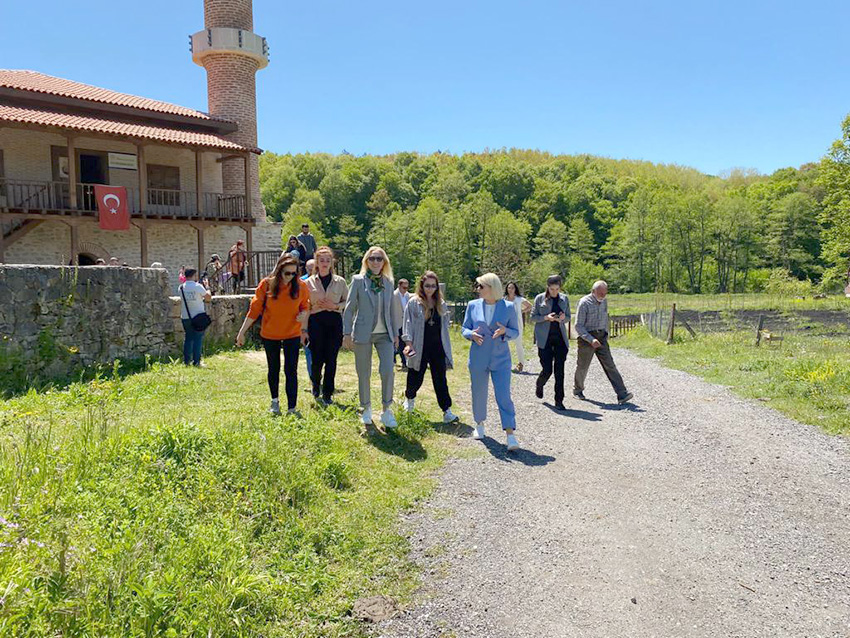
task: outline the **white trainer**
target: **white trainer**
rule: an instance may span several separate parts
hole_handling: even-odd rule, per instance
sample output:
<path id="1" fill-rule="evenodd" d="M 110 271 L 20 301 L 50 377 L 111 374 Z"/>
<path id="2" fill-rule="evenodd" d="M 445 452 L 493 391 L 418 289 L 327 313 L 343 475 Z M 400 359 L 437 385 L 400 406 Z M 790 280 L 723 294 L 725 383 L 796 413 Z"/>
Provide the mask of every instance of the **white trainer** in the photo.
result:
<path id="1" fill-rule="evenodd" d="M 361 423 L 365 425 L 370 425 L 373 423 L 372 414 L 371 408 L 365 408 L 361 416 Z"/>
<path id="2" fill-rule="evenodd" d="M 280 416 L 281 414 L 279 399 L 272 399 L 269 411 L 273 416 Z"/>
<path id="3" fill-rule="evenodd" d="M 381 421 L 385 427 L 392 429 L 397 428 L 397 422 L 390 408 L 384 410 L 381 416 Z"/>
<path id="4" fill-rule="evenodd" d="M 449 408 L 444 413 L 444 423 L 453 423 L 459 421 L 459 417 L 453 413 Z"/>
<path id="5" fill-rule="evenodd" d="M 476 440 L 481 440 L 485 438 L 484 422 L 476 424 L 474 431 L 471 437 Z"/>
<path id="6" fill-rule="evenodd" d="M 403 405 L 403 409 L 408 413 L 413 412 L 415 404 L 415 399 L 405 398 Z"/>
<path id="7" fill-rule="evenodd" d="M 519 449 L 519 445 L 517 439 L 512 433 L 507 436 L 507 443 L 506 443 L 508 451 L 515 451 Z"/>

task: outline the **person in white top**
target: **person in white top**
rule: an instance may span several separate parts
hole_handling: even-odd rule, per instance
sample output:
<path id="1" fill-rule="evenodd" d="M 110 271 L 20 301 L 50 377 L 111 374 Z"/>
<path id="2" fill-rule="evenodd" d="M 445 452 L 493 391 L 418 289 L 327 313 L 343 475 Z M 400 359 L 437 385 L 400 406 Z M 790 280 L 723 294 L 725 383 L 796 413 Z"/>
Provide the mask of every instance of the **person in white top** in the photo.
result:
<path id="1" fill-rule="evenodd" d="M 191 318 L 205 311 L 205 302 L 211 301 L 211 293 L 202 285 L 198 281 L 198 271 L 193 268 L 186 268 L 184 273 L 186 280 L 179 288 L 181 299 L 181 318 L 185 333 L 183 352 L 183 360 L 186 365 L 192 364 L 198 368 L 201 364 L 202 344 L 204 332 L 195 330 L 192 325 Z"/>
<path id="2" fill-rule="evenodd" d="M 522 372 L 526 361 L 524 356 L 523 337 L 523 333 L 524 323 L 523 318 L 524 314 L 532 308 L 532 304 L 528 300 L 521 296 L 520 290 L 516 282 L 511 281 L 506 284 L 504 301 L 514 305 L 517 315 L 519 337 L 512 342 L 515 344 L 517 359 L 517 363 L 514 369 L 517 372 Z"/>
<path id="3" fill-rule="evenodd" d="M 394 301 L 400 310 L 400 315 L 403 317 L 410 299 L 411 295 L 409 291 L 409 281 L 403 278 L 398 280 L 397 288 L 394 292 Z M 402 369 L 407 369 L 407 363 L 406 356 L 404 352 L 405 345 L 401 337 L 394 356 L 394 364 L 400 355 L 401 361 Z M 399 329 L 399 337 L 402 336 L 402 328 Z"/>

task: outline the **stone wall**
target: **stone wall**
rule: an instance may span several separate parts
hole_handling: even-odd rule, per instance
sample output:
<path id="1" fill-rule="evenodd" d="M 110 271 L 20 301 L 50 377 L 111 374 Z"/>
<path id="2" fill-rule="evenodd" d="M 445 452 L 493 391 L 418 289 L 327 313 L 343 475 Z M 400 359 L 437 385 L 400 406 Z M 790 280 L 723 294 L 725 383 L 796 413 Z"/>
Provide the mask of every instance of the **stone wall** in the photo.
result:
<path id="1" fill-rule="evenodd" d="M 155 358 L 180 355 L 184 333 L 180 319 L 181 298 L 174 297 L 168 273 L 163 269 L 104 267 L 81 267 L 0 265 L 0 297 L 4 302 L 0 307 L 0 375 L 8 374 L 10 370 L 46 378 L 64 377 L 82 368 L 96 364 L 110 365 L 117 359 L 128 361 L 141 359 L 148 355 Z M 214 320 L 205 340 L 210 345 L 232 344 L 247 311 L 250 295 L 215 297 L 207 308 Z"/>

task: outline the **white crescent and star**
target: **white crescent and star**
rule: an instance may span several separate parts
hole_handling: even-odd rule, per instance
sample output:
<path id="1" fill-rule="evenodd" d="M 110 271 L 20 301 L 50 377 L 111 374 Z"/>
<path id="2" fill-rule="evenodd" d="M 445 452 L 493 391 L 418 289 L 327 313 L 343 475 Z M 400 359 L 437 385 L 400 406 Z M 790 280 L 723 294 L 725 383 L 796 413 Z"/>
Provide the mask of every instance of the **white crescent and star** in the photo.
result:
<path id="1" fill-rule="evenodd" d="M 119 197 L 113 194 L 108 194 L 103 197 L 103 204 L 108 207 L 109 207 L 109 201 L 114 199 L 115 203 L 114 206 L 109 208 L 111 214 L 117 214 L 117 209 L 120 205 L 120 201 Z"/>

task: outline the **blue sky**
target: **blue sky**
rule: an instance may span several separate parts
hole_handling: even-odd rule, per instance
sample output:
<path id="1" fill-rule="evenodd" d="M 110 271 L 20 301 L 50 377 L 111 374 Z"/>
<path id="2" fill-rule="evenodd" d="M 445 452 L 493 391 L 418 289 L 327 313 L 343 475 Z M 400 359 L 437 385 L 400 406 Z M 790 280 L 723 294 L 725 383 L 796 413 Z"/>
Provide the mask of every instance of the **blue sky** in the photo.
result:
<path id="1" fill-rule="evenodd" d="M 841 119 L 850 112 L 850 55 L 846 46 L 846 26 L 850 21 L 850 2 L 755 0 L 695 2 L 669 0 L 576 2 L 569 0 L 431 0 L 417 3 L 382 0 L 312 0 L 308 2 L 254 0 L 255 31 L 269 39 L 272 63 L 258 75 L 260 146 L 277 152 L 388 153 L 402 150 L 463 152 L 505 147 L 535 148 L 556 153 L 586 153 L 688 165 L 713 174 L 737 166 L 766 172 L 819 159 L 839 135 Z M 0 35 L 0 67 L 29 69 L 206 110 L 205 72 L 191 62 L 187 35 L 203 28 L 202 0 L 147 0 L 143 3 L 92 1 L 82 4 L 50 0 L 23 3 L 5 0 Z"/>

